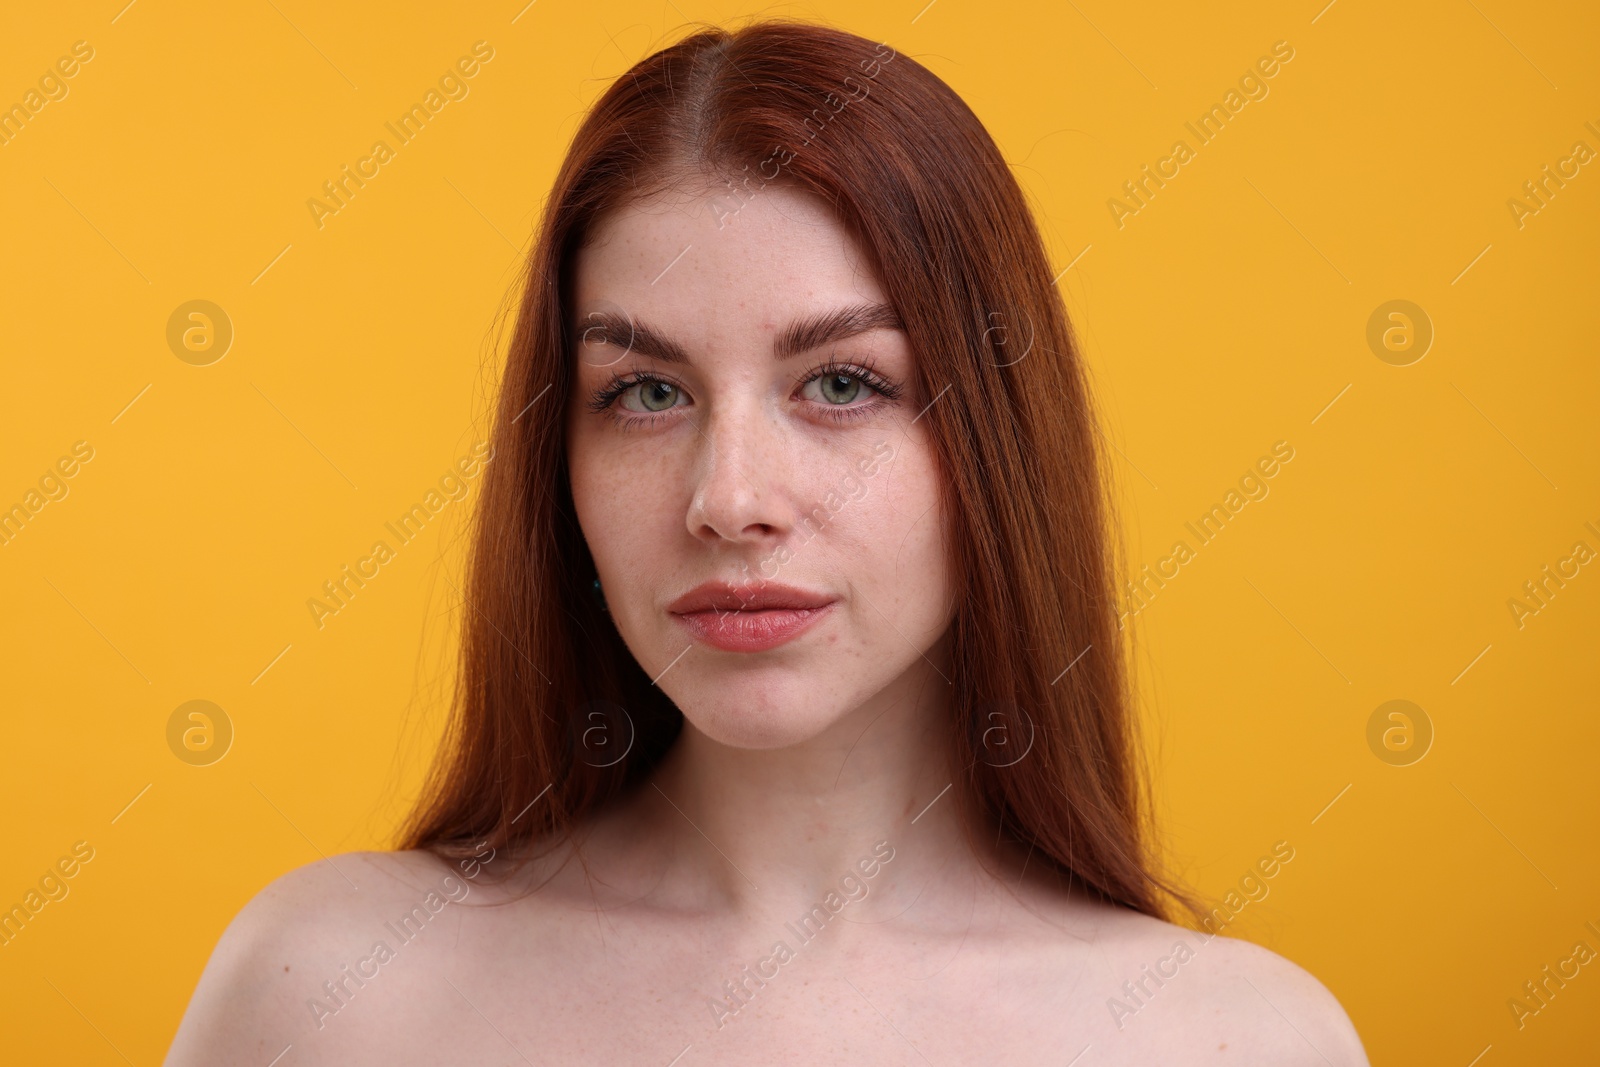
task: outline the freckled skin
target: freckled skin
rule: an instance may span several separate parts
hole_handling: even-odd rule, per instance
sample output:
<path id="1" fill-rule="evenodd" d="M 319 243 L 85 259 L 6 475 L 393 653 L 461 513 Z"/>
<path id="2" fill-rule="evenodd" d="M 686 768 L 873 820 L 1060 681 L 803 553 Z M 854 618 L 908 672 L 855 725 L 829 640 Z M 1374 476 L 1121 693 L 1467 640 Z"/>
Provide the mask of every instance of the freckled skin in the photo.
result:
<path id="1" fill-rule="evenodd" d="M 873 331 L 776 364 L 770 348 L 780 325 L 810 313 L 886 298 L 848 233 L 814 197 L 787 190 L 768 190 L 720 230 L 706 194 L 628 209 L 605 221 L 576 261 L 575 306 L 580 323 L 587 308 L 613 306 L 679 341 L 694 365 L 670 366 L 605 345 L 583 346 L 568 425 L 574 502 L 617 629 L 646 672 L 669 694 L 696 730 L 725 745 L 764 749 L 794 745 L 863 721 L 935 676 L 924 657 L 947 631 L 953 613 L 938 495 L 940 477 L 925 432 L 912 422 L 921 406 L 912 392 L 913 352 L 902 331 Z M 741 563 L 756 575 L 838 597 L 830 617 L 789 645 L 753 656 L 695 645 L 665 610 L 668 603 L 705 579 L 741 580 Z M 614 376 L 657 369 L 682 382 L 680 406 L 622 429 L 606 415 L 587 412 L 584 401 Z M 892 403 L 863 385 L 847 406 L 869 411 L 841 425 L 825 418 L 826 397 L 797 398 L 796 378 L 828 362 L 865 361 L 905 391 Z M 833 492 L 841 503 L 813 537 L 801 520 Z M 894 456 L 866 477 L 855 466 L 885 446 Z M 786 566 L 773 561 L 782 546 L 795 554 Z M 855 500 L 844 487 L 865 483 Z"/>

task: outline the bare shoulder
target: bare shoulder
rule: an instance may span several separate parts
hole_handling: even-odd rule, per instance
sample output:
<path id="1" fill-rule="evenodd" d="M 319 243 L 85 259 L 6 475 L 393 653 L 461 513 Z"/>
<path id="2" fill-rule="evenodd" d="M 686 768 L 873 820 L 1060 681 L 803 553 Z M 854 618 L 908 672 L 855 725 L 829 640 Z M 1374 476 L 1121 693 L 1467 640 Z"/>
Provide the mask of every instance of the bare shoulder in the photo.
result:
<path id="1" fill-rule="evenodd" d="M 1249 941 L 1224 935 L 1206 936 L 1205 950 L 1215 955 L 1208 961 L 1218 979 L 1213 999 L 1238 1000 L 1240 1013 L 1253 1015 L 1260 1035 L 1274 1035 L 1273 1047 L 1281 1047 L 1286 1062 L 1303 1062 L 1307 1064 L 1364 1065 L 1368 1063 L 1361 1041 L 1345 1009 L 1331 991 L 1307 970 L 1273 951 Z M 1240 983 L 1249 990 L 1249 998 L 1240 993 Z M 1228 1010 L 1221 1004 L 1213 1004 L 1214 1011 Z"/>
<path id="2" fill-rule="evenodd" d="M 1264 1062 L 1311 1067 L 1364 1067 L 1368 1062 L 1357 1032 L 1339 1001 L 1315 976 L 1284 957 L 1246 940 L 1196 931 L 1131 911 L 1106 907 L 1096 915 L 1093 943 L 1103 965 L 1087 969 L 1076 990 L 1091 1018 L 1097 1015 L 1114 1041 L 1126 1040 L 1128 1052 L 1153 1053 L 1163 1062 L 1208 1063 Z"/>
<path id="3" fill-rule="evenodd" d="M 427 852 L 347 852 L 288 871 L 267 885 L 242 907 L 221 935 L 198 982 L 165 1061 L 170 1066 L 226 1062 L 271 1062 L 292 1044 L 305 1048 L 307 1035 L 326 1027 L 325 1016 L 336 1014 L 359 986 L 359 975 L 378 965 L 369 949 L 381 941 L 393 955 L 410 928 L 420 929 L 448 903 L 472 891 L 462 874 Z M 317 1057 L 296 1056 L 297 1063 L 317 1062 Z M 335 1045 L 324 1040 L 319 1046 L 331 1053 Z M 356 1026 L 346 1024 L 346 1032 L 354 1036 Z"/>

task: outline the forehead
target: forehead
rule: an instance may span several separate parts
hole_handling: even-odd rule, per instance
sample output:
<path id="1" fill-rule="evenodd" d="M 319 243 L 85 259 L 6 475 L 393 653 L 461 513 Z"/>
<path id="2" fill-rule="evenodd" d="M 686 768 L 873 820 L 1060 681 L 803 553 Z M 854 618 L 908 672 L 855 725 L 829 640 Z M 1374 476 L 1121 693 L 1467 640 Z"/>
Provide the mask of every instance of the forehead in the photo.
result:
<path id="1" fill-rule="evenodd" d="M 574 261 L 574 297 L 578 316 L 595 309 L 616 310 L 673 328 L 691 338 L 709 339 L 723 328 L 775 328 L 803 311 L 843 304 L 886 300 L 870 261 L 855 238 L 819 196 L 793 187 L 752 181 L 741 191 L 702 182 L 625 204 L 598 221 Z"/>

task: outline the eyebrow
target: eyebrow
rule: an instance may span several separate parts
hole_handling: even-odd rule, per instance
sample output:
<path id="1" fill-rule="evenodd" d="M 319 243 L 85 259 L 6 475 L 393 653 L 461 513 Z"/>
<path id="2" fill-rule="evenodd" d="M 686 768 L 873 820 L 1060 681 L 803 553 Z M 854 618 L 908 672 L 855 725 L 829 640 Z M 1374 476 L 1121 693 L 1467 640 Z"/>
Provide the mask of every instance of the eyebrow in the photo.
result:
<path id="1" fill-rule="evenodd" d="M 773 343 L 773 359 L 780 362 L 831 343 L 878 329 L 904 330 L 904 325 L 895 310 L 886 303 L 865 303 L 846 306 L 796 319 L 777 333 Z M 687 364 L 691 362 L 686 350 L 667 335 L 639 320 L 611 312 L 593 311 L 584 316 L 581 324 L 580 341 L 596 329 L 602 333 L 597 343 L 611 344 L 666 363 Z"/>

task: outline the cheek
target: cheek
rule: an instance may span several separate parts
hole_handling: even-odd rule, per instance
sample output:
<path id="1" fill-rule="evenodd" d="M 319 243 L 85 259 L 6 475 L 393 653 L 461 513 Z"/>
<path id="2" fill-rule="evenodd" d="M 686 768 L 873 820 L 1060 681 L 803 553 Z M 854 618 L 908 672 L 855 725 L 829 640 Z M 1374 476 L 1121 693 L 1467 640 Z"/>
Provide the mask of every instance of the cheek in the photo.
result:
<path id="1" fill-rule="evenodd" d="M 576 432 L 570 438 L 572 453 L 568 466 L 575 513 L 601 580 L 619 591 L 607 595 L 608 603 L 624 588 L 636 588 L 639 575 L 660 569 L 652 566 L 672 531 L 674 520 L 672 492 L 679 481 L 671 468 L 671 458 L 660 451 L 644 452 L 622 448 L 607 434 Z M 682 508 L 676 512 L 676 527 L 683 527 Z"/>
<path id="2" fill-rule="evenodd" d="M 859 509 L 851 526 L 851 538 L 861 561 L 852 578 L 871 590 L 868 594 L 876 604 L 896 604 L 898 619 L 919 629 L 942 628 L 951 590 L 946 555 L 948 533 L 940 487 L 940 475 L 929 451 L 907 445 L 866 481 L 866 496 L 849 506 Z"/>

